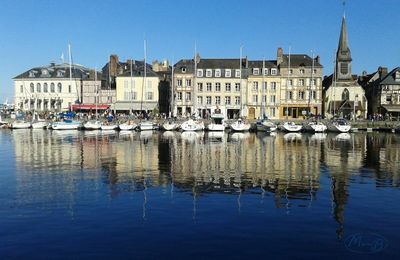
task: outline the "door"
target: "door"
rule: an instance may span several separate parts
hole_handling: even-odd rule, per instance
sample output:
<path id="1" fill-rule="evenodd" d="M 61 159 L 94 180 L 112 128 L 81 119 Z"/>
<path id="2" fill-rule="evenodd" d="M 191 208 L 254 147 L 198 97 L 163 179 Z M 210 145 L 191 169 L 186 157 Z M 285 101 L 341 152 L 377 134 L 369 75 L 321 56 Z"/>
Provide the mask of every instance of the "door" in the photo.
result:
<path id="1" fill-rule="evenodd" d="M 248 117 L 250 119 L 255 119 L 255 108 L 249 108 Z"/>

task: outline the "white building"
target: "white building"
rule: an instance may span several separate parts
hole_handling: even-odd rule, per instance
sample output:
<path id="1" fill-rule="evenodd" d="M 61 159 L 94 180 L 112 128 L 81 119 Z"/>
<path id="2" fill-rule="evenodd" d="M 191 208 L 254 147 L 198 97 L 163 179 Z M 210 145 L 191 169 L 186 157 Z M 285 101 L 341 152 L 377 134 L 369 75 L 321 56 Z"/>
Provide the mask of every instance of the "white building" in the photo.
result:
<path id="1" fill-rule="evenodd" d="M 89 69 L 75 64 L 70 67 L 68 63 L 59 64 L 52 63 L 48 66 L 32 68 L 14 78 L 14 86 L 15 108 L 25 111 L 29 110 L 44 111 L 52 111 L 56 112 L 69 110 L 73 104 L 82 102 L 82 87 L 83 83 L 89 74 Z M 100 79 L 98 83 L 100 85 Z"/>

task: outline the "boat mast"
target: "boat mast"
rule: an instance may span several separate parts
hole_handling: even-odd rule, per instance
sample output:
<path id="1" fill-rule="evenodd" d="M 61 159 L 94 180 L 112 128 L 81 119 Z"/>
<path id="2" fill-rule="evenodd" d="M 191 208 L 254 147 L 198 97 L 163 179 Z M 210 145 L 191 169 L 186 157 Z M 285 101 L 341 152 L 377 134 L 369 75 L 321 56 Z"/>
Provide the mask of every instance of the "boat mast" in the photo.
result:
<path id="1" fill-rule="evenodd" d="M 133 67 L 132 69 L 133 63 L 133 59 L 131 59 L 130 62 L 130 80 L 131 92 L 130 97 L 131 105 L 129 113 L 131 114 L 131 113 L 133 114 L 133 86 Z"/>
<path id="2" fill-rule="evenodd" d="M 311 50 L 312 54 L 312 62 L 311 77 L 311 81 L 309 87 L 308 104 L 308 115 L 309 117 L 311 113 L 310 104 L 311 98 L 313 86 L 314 74 L 314 52 L 312 51 Z"/>
<path id="3" fill-rule="evenodd" d="M 243 109 L 242 102 L 243 104 L 242 95 L 242 52 L 243 46 L 244 45 L 240 46 L 240 81 L 239 85 L 240 93 L 240 114 L 242 118 L 243 116 Z"/>
<path id="4" fill-rule="evenodd" d="M 261 117 L 262 121 L 264 119 L 265 109 L 265 99 L 263 98 L 266 98 L 265 93 L 266 88 L 265 83 L 265 72 L 264 74 L 265 68 L 265 56 L 264 55 L 263 60 L 262 75 L 262 91 L 261 102 L 262 106 Z"/>
<path id="5" fill-rule="evenodd" d="M 194 55 L 194 74 L 193 81 L 193 112 L 195 117 L 197 118 L 197 104 L 196 89 L 195 85 L 196 86 L 197 68 L 197 46 L 195 42 Z"/>
<path id="6" fill-rule="evenodd" d="M 69 75 L 70 73 L 69 77 L 70 75 L 69 80 L 70 85 L 72 88 L 72 59 L 71 50 L 71 46 L 72 45 L 68 44 L 69 58 Z M 77 89 L 78 99 L 79 102 L 79 93 Z"/>
<path id="7" fill-rule="evenodd" d="M 288 112 L 289 105 L 288 107 L 289 101 L 289 88 L 290 72 L 290 60 L 291 50 L 291 46 L 289 46 L 288 64 L 288 70 L 286 91 L 286 122 L 288 119 L 289 110 Z"/>
<path id="8" fill-rule="evenodd" d="M 96 117 L 96 121 L 98 117 L 98 94 L 99 90 L 98 92 L 97 79 L 97 67 L 95 67 L 95 69 L 94 74 L 95 72 L 94 79 L 94 84 L 96 93 L 95 97 L 95 101 Z"/>
<path id="9" fill-rule="evenodd" d="M 144 76 L 142 86 L 141 97 L 142 95 L 141 100 L 141 111 L 143 111 L 143 107 L 144 93 L 144 89 L 146 89 L 145 80 L 146 82 L 146 74 L 147 70 L 146 65 L 146 40 L 144 40 L 144 65 L 143 63 L 144 69 L 143 67 L 144 71 Z"/>
<path id="10" fill-rule="evenodd" d="M 333 78 L 334 82 L 333 89 L 333 117 L 335 117 L 336 113 L 336 106 L 335 108 L 336 104 L 336 92 L 335 94 L 336 88 L 337 75 L 336 58 L 336 51 L 334 51 L 334 71 Z"/>
<path id="11" fill-rule="evenodd" d="M 171 93 L 170 94 L 170 114 L 168 116 L 174 117 L 174 104 L 175 100 L 174 93 L 175 93 L 174 88 L 174 58 L 172 59 L 172 63 L 171 80 L 171 85 L 172 85 L 170 89 Z"/>

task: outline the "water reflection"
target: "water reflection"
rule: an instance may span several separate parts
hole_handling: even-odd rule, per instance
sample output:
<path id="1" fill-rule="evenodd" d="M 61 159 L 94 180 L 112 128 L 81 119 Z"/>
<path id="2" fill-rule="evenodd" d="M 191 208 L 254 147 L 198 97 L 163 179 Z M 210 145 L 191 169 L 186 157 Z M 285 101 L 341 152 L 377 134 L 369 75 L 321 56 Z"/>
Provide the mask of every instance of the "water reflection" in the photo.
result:
<path id="1" fill-rule="evenodd" d="M 284 210 L 289 214 L 291 208 L 310 208 L 320 191 L 321 179 L 324 174 L 329 176 L 333 217 L 338 224 L 337 233 L 339 238 L 343 236 L 345 222 L 344 217 L 345 208 L 351 194 L 349 187 L 352 182 L 363 182 L 365 178 L 376 183 L 376 187 L 399 187 L 400 136 L 392 134 L 363 133 L 351 134 L 316 134 L 312 135 L 295 133 L 270 135 L 266 134 L 237 133 L 229 134 L 225 133 L 169 132 L 162 133 L 147 131 L 139 132 L 93 131 L 40 131 L 22 130 L 11 132 L 15 150 L 17 193 L 19 201 L 44 203 L 60 198 L 61 194 L 72 194 L 68 199 L 73 203 L 73 195 L 81 190 L 82 182 L 90 186 L 89 190 L 99 192 L 99 185 L 105 185 L 111 199 L 127 192 L 143 192 L 143 219 L 147 219 L 146 206 L 149 197 L 147 193 L 150 188 L 169 187 L 171 192 L 183 192 L 193 195 L 193 218 L 195 219 L 197 205 L 203 194 L 220 194 L 237 196 L 238 211 L 244 211 L 241 202 L 243 194 L 252 194 L 260 197 L 271 196 L 275 207 Z"/>

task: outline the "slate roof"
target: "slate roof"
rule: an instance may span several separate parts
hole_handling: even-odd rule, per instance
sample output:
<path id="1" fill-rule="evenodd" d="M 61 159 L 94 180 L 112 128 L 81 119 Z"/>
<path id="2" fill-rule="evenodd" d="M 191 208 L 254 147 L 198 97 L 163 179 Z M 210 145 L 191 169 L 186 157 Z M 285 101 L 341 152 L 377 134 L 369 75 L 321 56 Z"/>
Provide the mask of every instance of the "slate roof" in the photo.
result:
<path id="1" fill-rule="evenodd" d="M 394 69 L 385 76 L 380 83 L 382 85 L 400 85 L 400 80 L 396 81 L 395 79 L 395 75 L 398 70 L 400 73 L 400 67 L 398 67 Z"/>
<path id="2" fill-rule="evenodd" d="M 32 68 L 13 78 L 16 79 L 44 79 L 57 78 L 61 79 L 70 78 L 70 65 L 67 63 L 58 64 L 52 63 L 48 66 L 36 67 Z M 95 76 L 94 75 L 93 70 L 88 69 L 81 65 L 77 64 L 73 64 L 71 69 L 72 73 L 72 78 L 77 79 L 75 78 L 82 79 L 89 79 Z M 102 75 L 98 72 L 97 78 L 100 79 Z"/>
<path id="3" fill-rule="evenodd" d="M 132 76 L 135 77 L 143 77 L 144 75 L 144 61 L 137 60 L 133 60 L 132 69 Z M 130 68 L 130 63 L 126 62 L 118 62 L 117 67 L 117 76 L 131 77 Z M 149 77 L 158 77 L 158 74 L 156 73 L 152 70 L 152 66 L 149 64 L 145 64 L 147 65 L 146 76 Z M 103 74 L 105 79 L 108 75 L 109 69 L 109 61 L 102 69 Z"/>
<path id="4" fill-rule="evenodd" d="M 250 61 L 249 59 L 248 66 L 250 68 L 263 68 L 263 60 L 254 60 Z M 277 60 L 265 60 L 265 68 L 277 68 L 276 61 Z"/>
<path id="5" fill-rule="evenodd" d="M 290 57 L 290 66 L 293 67 L 298 67 L 302 66 L 307 67 L 312 67 L 313 60 L 310 56 L 303 54 L 291 54 Z M 288 62 L 289 56 L 288 54 L 284 54 L 283 57 L 283 61 L 280 65 L 280 67 L 288 67 Z M 317 61 L 315 57 L 314 59 L 314 67 L 317 68 L 322 68 L 323 66 L 318 62 Z"/>

